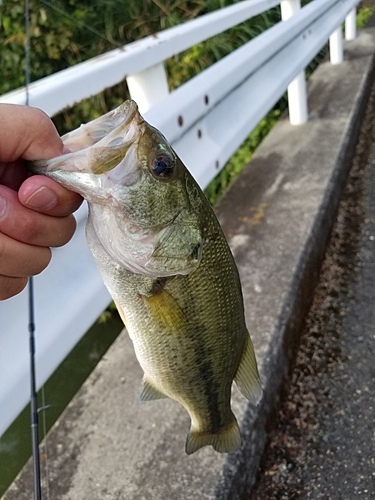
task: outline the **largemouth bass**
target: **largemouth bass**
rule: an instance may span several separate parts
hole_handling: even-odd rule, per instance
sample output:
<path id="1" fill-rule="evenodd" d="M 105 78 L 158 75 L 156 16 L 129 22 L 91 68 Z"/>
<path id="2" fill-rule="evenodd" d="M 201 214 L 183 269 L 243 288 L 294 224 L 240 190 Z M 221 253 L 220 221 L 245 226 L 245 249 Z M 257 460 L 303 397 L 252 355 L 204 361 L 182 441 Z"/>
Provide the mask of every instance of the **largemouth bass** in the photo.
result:
<path id="1" fill-rule="evenodd" d="M 262 393 L 253 346 L 245 324 L 242 294 L 237 268 L 220 226 L 209 203 L 195 181 L 162 134 L 142 118 L 134 101 L 127 101 L 120 107 L 64 136 L 62 141 L 72 152 L 56 158 L 32 162 L 32 172 L 47 175 L 66 187 L 79 193 L 88 201 L 89 213 L 86 229 L 87 241 L 105 283 L 116 304 L 134 345 L 136 355 L 144 373 L 140 397 L 143 401 L 169 397 L 181 403 L 191 417 L 191 427 L 187 437 L 185 449 L 189 455 L 207 444 L 219 452 L 230 452 L 239 448 L 241 440 L 238 424 L 230 405 L 232 380 L 251 403 L 257 405 Z"/>

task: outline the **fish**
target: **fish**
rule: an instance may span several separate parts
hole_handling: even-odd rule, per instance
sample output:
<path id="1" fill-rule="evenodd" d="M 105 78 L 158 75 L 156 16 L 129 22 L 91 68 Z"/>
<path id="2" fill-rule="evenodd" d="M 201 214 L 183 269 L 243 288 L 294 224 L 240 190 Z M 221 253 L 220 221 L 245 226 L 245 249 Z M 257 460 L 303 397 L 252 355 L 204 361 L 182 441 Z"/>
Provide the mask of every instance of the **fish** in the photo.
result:
<path id="1" fill-rule="evenodd" d="M 189 455 L 210 444 L 218 453 L 237 451 L 241 444 L 240 428 L 231 407 L 231 392 L 233 380 L 241 392 L 253 405 L 257 405 L 263 394 L 253 345 L 245 323 L 244 307 L 239 274 L 229 246 L 213 210 L 201 189 L 161 132 L 145 121 L 134 101 L 128 100 L 114 110 L 63 136 L 63 143 L 70 152 L 52 159 L 32 161 L 29 166 L 32 172 L 46 175 L 67 188 L 80 194 L 87 200 L 89 209 L 86 231 L 88 245 L 133 343 L 136 356 L 144 372 L 139 399 L 146 401 L 168 397 L 180 403 L 190 415 L 191 426 L 186 439 L 185 450 Z"/>

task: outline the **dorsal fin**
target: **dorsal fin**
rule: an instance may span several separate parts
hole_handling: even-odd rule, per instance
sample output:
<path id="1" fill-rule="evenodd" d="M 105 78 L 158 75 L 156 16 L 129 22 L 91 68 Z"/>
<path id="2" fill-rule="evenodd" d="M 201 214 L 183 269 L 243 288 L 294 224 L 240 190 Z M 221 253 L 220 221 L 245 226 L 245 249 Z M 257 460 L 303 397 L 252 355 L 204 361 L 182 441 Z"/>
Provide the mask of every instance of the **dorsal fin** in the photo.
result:
<path id="1" fill-rule="evenodd" d="M 257 405 L 262 395 L 262 389 L 253 346 L 249 336 L 246 341 L 242 357 L 234 379 L 240 391 L 249 401 L 255 405 Z"/>

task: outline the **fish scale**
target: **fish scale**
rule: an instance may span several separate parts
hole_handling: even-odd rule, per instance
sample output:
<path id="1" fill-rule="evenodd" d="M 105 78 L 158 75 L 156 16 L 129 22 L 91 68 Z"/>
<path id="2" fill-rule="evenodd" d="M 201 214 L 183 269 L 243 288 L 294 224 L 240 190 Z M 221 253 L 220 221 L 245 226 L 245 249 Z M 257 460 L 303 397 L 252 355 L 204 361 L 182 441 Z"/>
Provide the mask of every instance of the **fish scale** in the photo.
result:
<path id="1" fill-rule="evenodd" d="M 34 162 L 30 168 L 35 172 L 47 175 L 86 198 L 90 207 L 86 231 L 87 241 L 106 285 L 116 304 L 133 342 L 136 355 L 144 372 L 140 396 L 142 401 L 170 397 L 184 406 L 191 418 L 191 427 L 187 437 L 185 449 L 189 455 L 207 444 L 220 452 L 230 452 L 239 448 L 241 440 L 238 424 L 230 406 L 232 380 L 253 404 L 257 404 L 262 393 L 254 351 L 245 323 L 241 287 L 237 269 L 227 242 L 211 207 L 200 188 L 161 133 L 144 121 L 133 101 L 126 101 L 122 106 L 62 138 L 74 152 L 54 159 Z"/>

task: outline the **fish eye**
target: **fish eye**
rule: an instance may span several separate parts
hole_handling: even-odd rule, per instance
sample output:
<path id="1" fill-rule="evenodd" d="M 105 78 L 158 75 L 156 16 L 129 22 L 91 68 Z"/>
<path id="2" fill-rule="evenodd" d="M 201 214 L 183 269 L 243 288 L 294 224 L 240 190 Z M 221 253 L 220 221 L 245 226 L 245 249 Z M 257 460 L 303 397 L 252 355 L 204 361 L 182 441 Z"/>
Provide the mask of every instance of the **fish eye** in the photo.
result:
<path id="1" fill-rule="evenodd" d="M 152 172 L 155 177 L 162 179 L 167 179 L 171 178 L 174 172 L 175 163 L 173 159 L 169 156 L 165 154 L 160 154 L 153 159 L 151 167 Z"/>

